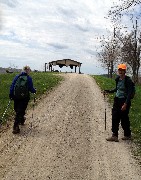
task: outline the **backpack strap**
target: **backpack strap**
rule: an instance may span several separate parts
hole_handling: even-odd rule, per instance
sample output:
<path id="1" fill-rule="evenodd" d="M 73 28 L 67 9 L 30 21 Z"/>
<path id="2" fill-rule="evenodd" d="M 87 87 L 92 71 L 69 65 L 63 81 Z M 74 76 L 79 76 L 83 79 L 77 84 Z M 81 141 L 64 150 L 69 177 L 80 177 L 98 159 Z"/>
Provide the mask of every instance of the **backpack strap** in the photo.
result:
<path id="1" fill-rule="evenodd" d="M 22 74 L 19 74 L 16 80 L 17 81 Z"/>
<path id="2" fill-rule="evenodd" d="M 117 76 L 115 80 L 116 82 L 116 88 L 117 90 L 117 86 L 120 76 Z"/>

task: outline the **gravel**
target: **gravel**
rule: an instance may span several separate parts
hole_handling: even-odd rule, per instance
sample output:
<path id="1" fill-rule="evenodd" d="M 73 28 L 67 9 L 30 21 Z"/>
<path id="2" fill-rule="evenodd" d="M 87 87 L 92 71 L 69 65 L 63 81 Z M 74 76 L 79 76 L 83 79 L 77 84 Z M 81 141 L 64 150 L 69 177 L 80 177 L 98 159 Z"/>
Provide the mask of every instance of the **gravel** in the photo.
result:
<path id="1" fill-rule="evenodd" d="M 49 93 L 38 100 L 33 113 L 33 109 L 27 111 L 26 122 L 25 126 L 20 127 L 22 132 L 18 135 L 12 135 L 12 124 L 5 131 L 0 133 L 0 179 L 3 180 L 141 180 L 140 167 L 131 152 L 131 146 L 132 142 L 120 140 L 124 133 L 120 130 L 119 142 L 107 142 L 105 138 L 111 134 L 111 107 L 106 101 L 107 119 L 107 129 L 105 132 L 104 117 L 105 105 L 103 96 L 94 79 L 88 75 L 82 74 L 68 73 L 63 75 L 65 79 L 59 86 L 55 88 Z"/>

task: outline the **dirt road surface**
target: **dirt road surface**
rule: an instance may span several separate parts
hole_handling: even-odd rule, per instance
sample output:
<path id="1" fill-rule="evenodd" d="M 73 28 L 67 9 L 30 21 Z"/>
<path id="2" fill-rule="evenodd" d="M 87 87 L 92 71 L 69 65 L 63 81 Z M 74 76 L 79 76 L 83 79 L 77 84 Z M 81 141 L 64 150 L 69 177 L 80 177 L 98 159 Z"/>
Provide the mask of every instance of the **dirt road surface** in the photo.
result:
<path id="1" fill-rule="evenodd" d="M 32 116 L 33 110 L 27 111 L 27 120 L 25 126 L 21 127 L 21 133 L 18 135 L 12 135 L 12 124 L 7 131 L 0 134 L 0 180 L 141 180 L 140 168 L 137 162 L 134 158 L 131 152 L 131 142 L 126 142 L 121 139 L 123 135 L 122 130 L 120 131 L 119 142 L 108 142 L 104 139 L 111 134 L 111 107 L 107 105 L 107 130 L 104 129 L 104 109 L 105 109 L 103 96 L 99 88 L 93 78 L 84 74 L 75 74 L 71 73 L 69 74 L 65 74 L 65 80 L 55 89 L 39 101 L 37 106 L 35 107 L 33 117 Z"/>

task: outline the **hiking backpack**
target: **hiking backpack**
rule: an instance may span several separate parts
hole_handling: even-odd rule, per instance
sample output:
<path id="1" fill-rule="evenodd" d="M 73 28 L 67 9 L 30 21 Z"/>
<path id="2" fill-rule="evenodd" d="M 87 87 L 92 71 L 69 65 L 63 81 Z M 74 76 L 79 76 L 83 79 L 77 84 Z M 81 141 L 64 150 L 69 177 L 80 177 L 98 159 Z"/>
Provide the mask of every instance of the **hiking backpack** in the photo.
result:
<path id="1" fill-rule="evenodd" d="M 20 75 L 17 80 L 14 87 L 14 95 L 16 99 L 23 99 L 29 97 L 29 92 L 28 87 L 27 76 L 26 75 L 22 76 Z"/>
<path id="2" fill-rule="evenodd" d="M 132 90 L 131 97 L 129 98 L 133 99 L 135 95 L 135 90 L 136 92 L 135 88 L 135 84 L 131 79 L 129 76 L 125 76 L 125 88 L 127 88 L 127 86 L 128 80 L 132 81 Z M 119 77 L 117 78 L 117 82 L 118 84 Z"/>

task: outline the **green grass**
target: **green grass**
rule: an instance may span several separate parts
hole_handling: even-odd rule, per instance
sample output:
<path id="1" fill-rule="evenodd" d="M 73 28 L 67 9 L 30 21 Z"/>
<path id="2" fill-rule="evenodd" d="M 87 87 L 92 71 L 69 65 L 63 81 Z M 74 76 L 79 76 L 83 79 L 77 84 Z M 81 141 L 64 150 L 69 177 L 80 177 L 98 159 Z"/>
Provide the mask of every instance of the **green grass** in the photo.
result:
<path id="1" fill-rule="evenodd" d="M 133 134 L 135 141 L 136 142 L 137 142 L 139 146 L 141 145 L 141 85 L 136 85 L 136 93 L 134 99 L 132 99 L 132 102 L 129 115 L 130 119 L 131 126 L 131 130 Z M 101 90 L 108 89 L 113 89 L 115 86 L 115 80 L 113 79 L 98 75 L 93 75 L 95 76 L 91 76 L 94 78 L 101 89 Z M 113 103 L 114 94 L 109 94 L 107 95 L 111 104 L 112 103 Z M 141 152 L 141 148 L 140 148 L 140 152 Z M 141 155 L 141 153 L 139 154 Z"/>
<path id="2" fill-rule="evenodd" d="M 115 87 L 115 83 L 114 79 L 108 78 L 104 76 L 97 75 L 93 75 L 95 76 L 92 76 L 96 81 L 98 85 L 101 89 L 101 90 L 112 89 Z M 110 103 L 112 103 L 113 102 L 114 94 L 110 94 L 108 95 Z"/>
<path id="3" fill-rule="evenodd" d="M 13 80 L 13 78 L 18 74 L 16 73 L 10 73 L 8 74 L 0 74 L 0 121 L 2 118 L 3 122 L 3 123 L 7 121 L 11 117 L 14 112 L 13 107 L 13 101 L 11 101 L 11 103 L 3 119 L 3 114 L 8 104 L 9 100 L 9 92 L 10 86 Z M 30 76 L 32 77 L 34 86 L 37 89 L 36 98 L 40 97 L 41 95 L 46 93 L 46 92 L 50 90 L 54 87 L 58 85 L 61 80 L 63 80 L 63 78 L 56 73 L 46 72 L 31 72 Z M 31 98 L 30 103 L 33 99 L 34 97 L 31 93 Z M 29 106 L 30 108 L 30 104 L 29 102 Z"/>

